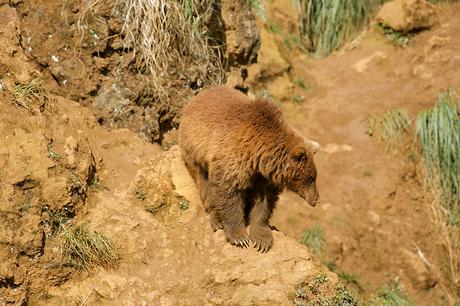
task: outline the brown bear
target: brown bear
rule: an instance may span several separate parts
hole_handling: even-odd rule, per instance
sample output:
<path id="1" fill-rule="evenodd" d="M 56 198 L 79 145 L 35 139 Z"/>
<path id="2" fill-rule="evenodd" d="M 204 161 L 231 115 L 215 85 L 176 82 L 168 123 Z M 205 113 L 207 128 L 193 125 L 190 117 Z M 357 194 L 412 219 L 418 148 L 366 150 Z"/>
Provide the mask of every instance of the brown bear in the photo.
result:
<path id="1" fill-rule="evenodd" d="M 179 140 L 182 156 L 188 169 L 196 183 L 206 210 L 210 215 L 213 230 L 224 229 L 228 242 L 241 247 L 247 247 L 251 241 L 259 251 L 266 252 L 271 248 L 273 241 L 271 229 L 268 223 L 281 191 L 287 189 L 295 192 L 314 206 L 320 201 L 316 183 L 317 174 L 313 157 L 320 147 L 317 143 L 305 139 L 284 121 L 281 110 L 271 102 L 261 99 L 252 100 L 242 93 L 228 87 L 223 86 L 201 91 L 184 107 L 179 130 Z M 245 229 L 249 224 L 249 236 Z"/>

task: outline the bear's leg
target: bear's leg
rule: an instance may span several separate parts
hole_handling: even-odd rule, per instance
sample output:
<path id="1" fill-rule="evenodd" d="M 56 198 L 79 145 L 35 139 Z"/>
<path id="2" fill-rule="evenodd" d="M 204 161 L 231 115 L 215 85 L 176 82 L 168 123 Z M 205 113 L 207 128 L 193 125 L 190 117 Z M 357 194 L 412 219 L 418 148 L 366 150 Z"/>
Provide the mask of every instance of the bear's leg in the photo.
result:
<path id="1" fill-rule="evenodd" d="M 216 219 L 224 228 L 227 240 L 231 244 L 242 247 L 248 247 L 250 241 L 246 229 L 244 218 L 244 202 L 243 193 L 236 191 L 229 193 L 222 188 L 215 185 L 215 190 L 213 190 L 212 196 L 217 198 L 212 199 L 213 203 L 213 213 L 216 213 Z M 212 213 L 210 218 L 213 218 Z"/>
<path id="2" fill-rule="evenodd" d="M 250 240 L 254 243 L 254 247 L 258 248 L 258 251 L 266 252 L 273 246 L 273 238 L 269 224 L 269 220 L 276 205 L 277 199 L 278 201 L 279 191 L 274 188 L 266 187 L 256 196 L 250 214 Z"/>
<path id="3" fill-rule="evenodd" d="M 209 209 L 206 204 L 206 199 L 208 191 L 207 173 L 206 172 L 201 166 L 193 161 L 188 161 L 188 160 L 184 158 L 184 159 L 186 166 L 195 182 L 200 193 L 200 197 L 206 209 Z"/>

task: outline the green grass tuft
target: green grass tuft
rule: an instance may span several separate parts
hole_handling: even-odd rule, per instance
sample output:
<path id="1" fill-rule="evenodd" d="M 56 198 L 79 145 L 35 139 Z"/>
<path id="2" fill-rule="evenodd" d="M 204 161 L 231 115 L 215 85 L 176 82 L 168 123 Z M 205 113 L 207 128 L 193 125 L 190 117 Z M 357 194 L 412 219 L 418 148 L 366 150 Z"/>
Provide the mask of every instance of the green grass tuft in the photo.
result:
<path id="1" fill-rule="evenodd" d="M 414 35 L 413 33 L 406 33 L 398 31 L 396 31 L 392 29 L 388 26 L 384 24 L 379 24 L 379 28 L 383 31 L 383 33 L 392 44 L 399 47 L 404 48 L 406 47 L 410 40 Z"/>
<path id="2" fill-rule="evenodd" d="M 324 230 L 321 226 L 317 224 L 310 229 L 305 230 L 303 234 L 303 236 L 300 242 L 306 246 L 307 246 L 310 251 L 317 256 L 320 252 L 322 247 L 325 241 L 325 237 L 324 239 L 325 234 Z"/>
<path id="3" fill-rule="evenodd" d="M 366 23 L 367 23 L 378 7 L 381 3 L 381 0 L 351 0 L 347 1 L 337 0 L 309 0 L 303 1 L 297 0 L 297 7 L 299 15 L 301 35 L 305 38 L 307 47 L 310 52 L 317 56 L 327 56 L 342 46 L 352 35 L 355 32 Z"/>
<path id="4" fill-rule="evenodd" d="M 62 234 L 62 242 L 61 246 L 62 254 L 68 258 L 69 258 L 71 264 L 81 269 L 89 269 L 99 266 L 107 268 L 116 267 L 119 260 L 119 255 L 114 245 L 110 239 L 98 232 L 89 229 L 86 224 L 82 224 L 78 225 L 74 225 L 64 230 Z"/>
<path id="5" fill-rule="evenodd" d="M 363 291 L 362 285 L 358 275 L 353 273 L 349 273 L 344 271 L 341 271 L 337 273 L 338 277 L 345 282 L 345 285 L 353 285 L 361 291 Z"/>
<path id="6" fill-rule="evenodd" d="M 405 292 L 403 288 L 397 280 L 392 280 L 390 283 L 382 287 L 379 291 L 376 297 L 372 298 L 363 304 L 365 305 L 370 306 L 412 306 L 413 304 Z"/>
<path id="7" fill-rule="evenodd" d="M 250 0 L 251 7 L 255 14 L 262 18 L 262 19 L 266 19 L 266 14 L 265 9 L 261 1 L 262 0 Z"/>
<path id="8" fill-rule="evenodd" d="M 460 120 L 460 98 L 452 89 L 439 94 L 437 104 L 431 109 L 423 111 L 417 116 L 416 125 L 416 131 L 420 146 L 421 153 L 428 176 L 428 181 L 433 188 L 439 192 L 439 199 L 441 203 L 445 205 L 452 214 L 458 215 L 460 211 Z"/>
<path id="9" fill-rule="evenodd" d="M 403 109 L 395 108 L 397 109 L 390 110 L 378 115 L 373 116 L 368 119 L 368 133 L 371 137 L 375 135 L 378 139 L 386 142 L 388 149 L 401 142 L 403 134 L 408 132 L 410 124 L 410 120 L 407 112 Z"/>

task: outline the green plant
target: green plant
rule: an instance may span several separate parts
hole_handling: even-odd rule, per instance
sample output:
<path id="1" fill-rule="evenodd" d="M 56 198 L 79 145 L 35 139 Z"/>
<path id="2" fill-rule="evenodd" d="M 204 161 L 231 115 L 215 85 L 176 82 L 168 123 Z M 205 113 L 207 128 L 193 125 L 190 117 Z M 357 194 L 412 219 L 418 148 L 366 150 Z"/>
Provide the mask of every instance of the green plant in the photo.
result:
<path id="1" fill-rule="evenodd" d="M 187 210 L 189 208 L 190 204 L 190 202 L 184 198 L 182 197 L 180 197 L 179 200 L 179 208 L 182 210 Z"/>
<path id="2" fill-rule="evenodd" d="M 322 246 L 325 241 L 324 235 L 325 237 L 324 229 L 318 224 L 309 229 L 305 230 L 302 237 L 300 242 L 306 246 L 307 246 L 310 251 L 314 254 L 317 255 L 320 253 Z"/>
<path id="3" fill-rule="evenodd" d="M 396 144 L 400 143 L 402 139 L 402 135 L 407 132 L 408 132 L 410 124 L 410 120 L 407 113 L 404 109 L 396 108 L 377 115 L 371 116 L 368 120 L 368 133 L 371 137 L 375 135 L 378 139 L 386 142 L 387 146 L 387 150 L 394 146 Z"/>
<path id="4" fill-rule="evenodd" d="M 364 303 L 364 305 L 371 306 L 409 306 L 413 305 L 409 298 L 405 292 L 404 289 L 397 280 L 391 280 L 388 284 L 383 286 L 379 291 L 376 296 L 370 299 Z"/>
<path id="5" fill-rule="evenodd" d="M 136 198 L 142 201 L 144 201 L 146 199 L 146 195 L 144 191 L 140 189 L 137 189 L 135 192 Z"/>
<path id="6" fill-rule="evenodd" d="M 267 18 L 266 17 L 266 15 L 264 7 L 260 0 L 250 0 L 251 7 L 255 13 L 256 14 L 263 19 Z"/>
<path id="7" fill-rule="evenodd" d="M 80 224 L 71 226 L 62 232 L 62 239 L 61 250 L 63 255 L 68 258 L 72 265 L 81 269 L 89 269 L 97 266 L 101 266 L 108 268 L 117 266 L 119 259 L 118 253 L 112 241 L 107 237 L 96 231 L 90 230 L 86 224 Z"/>
<path id="8" fill-rule="evenodd" d="M 294 102 L 298 104 L 302 104 L 303 103 L 305 98 L 303 97 L 305 96 L 298 95 L 294 95 L 292 99 L 293 99 Z"/>
<path id="9" fill-rule="evenodd" d="M 384 34 L 390 42 L 394 45 L 402 48 L 406 47 L 410 40 L 414 35 L 413 33 L 405 33 L 400 31 L 396 31 L 392 29 L 388 26 L 384 24 L 379 24 L 380 29 L 382 30 Z"/>
<path id="10" fill-rule="evenodd" d="M 439 94 L 437 104 L 431 109 L 425 110 L 418 114 L 416 122 L 416 131 L 425 168 L 428 174 L 428 181 L 434 190 L 438 191 L 440 202 L 453 214 L 458 214 L 460 211 L 460 117 L 460 98 L 452 89 Z"/>
<path id="11" fill-rule="evenodd" d="M 299 78 L 294 78 L 293 83 L 294 81 L 294 84 L 301 88 L 305 90 L 308 90 L 309 88 L 305 83 L 303 79 Z"/>
<path id="12" fill-rule="evenodd" d="M 351 0 L 347 1 L 337 0 L 296 0 L 297 8 L 299 16 L 301 35 L 305 40 L 308 51 L 318 56 L 326 56 L 341 47 L 350 36 L 367 22 L 381 3 L 381 0 Z"/>
<path id="13" fill-rule="evenodd" d="M 305 52 L 307 51 L 303 45 L 302 41 L 298 34 L 285 34 L 284 37 L 283 41 L 286 46 L 289 49 L 287 50 L 291 50 L 295 48 L 299 48 L 301 51 Z"/>
<path id="14" fill-rule="evenodd" d="M 282 34 L 282 32 L 278 25 L 274 21 L 270 20 L 269 19 L 266 23 L 266 26 L 267 30 L 275 34 Z"/>
<path id="15" fill-rule="evenodd" d="M 345 283 L 345 285 L 353 285 L 361 291 L 363 291 L 362 285 L 358 275 L 353 273 L 349 273 L 344 271 L 341 271 L 337 273 L 338 277 L 344 281 Z"/>

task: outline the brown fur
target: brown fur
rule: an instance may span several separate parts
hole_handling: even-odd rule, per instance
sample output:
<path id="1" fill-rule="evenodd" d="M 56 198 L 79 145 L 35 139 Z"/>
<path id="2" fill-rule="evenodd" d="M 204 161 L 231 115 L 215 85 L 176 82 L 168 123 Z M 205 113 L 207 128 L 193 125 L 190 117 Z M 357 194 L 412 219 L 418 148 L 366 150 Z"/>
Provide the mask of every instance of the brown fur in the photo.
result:
<path id="1" fill-rule="evenodd" d="M 239 246 L 249 246 L 249 238 L 261 251 L 267 251 L 272 245 L 273 239 L 268 223 L 280 192 L 285 188 L 297 193 L 314 205 L 319 201 L 319 195 L 315 185 L 316 177 L 316 170 L 313 160 L 313 146 L 287 125 L 282 116 L 281 110 L 272 103 L 262 100 L 254 101 L 238 91 L 225 87 L 218 87 L 208 90 L 204 90 L 191 100 L 184 109 L 179 132 L 179 141 L 183 158 L 192 176 L 195 180 L 205 207 L 211 216 L 211 225 L 214 230 L 224 228 L 228 241 Z M 250 231 L 249 237 L 245 229 L 249 223 Z"/>

